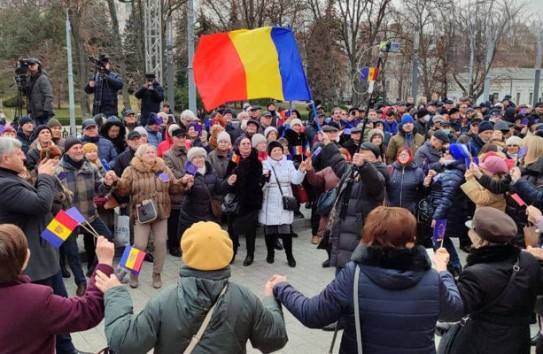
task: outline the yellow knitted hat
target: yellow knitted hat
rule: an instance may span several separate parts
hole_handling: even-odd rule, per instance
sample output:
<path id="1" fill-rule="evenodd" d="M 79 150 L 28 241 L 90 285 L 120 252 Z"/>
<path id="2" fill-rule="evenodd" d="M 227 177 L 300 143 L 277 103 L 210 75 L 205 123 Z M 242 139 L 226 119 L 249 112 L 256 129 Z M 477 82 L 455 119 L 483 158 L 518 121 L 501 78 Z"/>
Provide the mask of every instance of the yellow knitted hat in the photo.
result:
<path id="1" fill-rule="evenodd" d="M 207 271 L 223 269 L 229 265 L 233 255 L 233 244 L 227 232 L 222 229 L 217 223 L 211 222 L 199 222 L 194 224 L 183 233 L 181 241 L 182 258 L 186 266 L 198 270 Z"/>

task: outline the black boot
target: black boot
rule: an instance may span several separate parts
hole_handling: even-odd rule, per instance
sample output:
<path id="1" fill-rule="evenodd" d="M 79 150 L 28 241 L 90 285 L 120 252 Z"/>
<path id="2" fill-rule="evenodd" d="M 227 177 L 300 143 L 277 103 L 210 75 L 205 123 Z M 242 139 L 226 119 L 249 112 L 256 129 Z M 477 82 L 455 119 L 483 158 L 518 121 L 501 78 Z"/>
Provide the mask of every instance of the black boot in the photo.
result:
<path id="1" fill-rule="evenodd" d="M 243 266 L 248 266 L 252 264 L 254 260 L 254 255 L 252 254 L 248 254 L 245 259 L 243 263 Z"/>
<path id="2" fill-rule="evenodd" d="M 285 250 L 286 255 L 288 264 L 291 267 L 296 267 L 296 262 L 293 256 L 292 251 L 292 235 L 290 234 L 282 234 L 281 236 L 283 241 L 283 245 Z"/>
<path id="3" fill-rule="evenodd" d="M 273 234 L 269 235 L 265 235 L 265 240 L 267 251 L 267 255 L 266 259 L 267 263 L 272 264 L 274 263 L 275 243 L 277 239 L 277 235 Z"/>

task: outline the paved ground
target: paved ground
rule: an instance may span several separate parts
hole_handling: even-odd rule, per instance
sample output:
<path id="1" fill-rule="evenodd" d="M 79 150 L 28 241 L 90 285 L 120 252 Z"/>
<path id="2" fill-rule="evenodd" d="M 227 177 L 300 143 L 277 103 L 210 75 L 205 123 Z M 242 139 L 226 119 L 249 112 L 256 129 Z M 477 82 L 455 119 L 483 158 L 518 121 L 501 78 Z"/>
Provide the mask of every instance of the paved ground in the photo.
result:
<path id="1" fill-rule="evenodd" d="M 265 282 L 272 274 L 285 274 L 294 286 L 308 296 L 317 295 L 334 277 L 334 269 L 325 269 L 320 266 L 325 257 L 325 252 L 317 249 L 310 243 L 311 233 L 307 216 L 305 220 L 295 220 L 295 229 L 299 234 L 299 238 L 295 239 L 293 244 L 294 254 L 297 264 L 296 268 L 289 268 L 283 251 L 276 251 L 275 263 L 271 265 L 265 262 L 266 254 L 264 240 L 261 235 L 257 236 L 255 262 L 250 267 L 244 267 L 242 263 L 245 256 L 243 243 L 236 260 L 232 267 L 232 281 L 245 285 L 258 295 L 262 296 Z M 286 310 L 284 310 L 285 319 L 289 340 L 286 346 L 276 353 L 295 354 L 309 354 L 326 353 L 330 345 L 333 333 L 305 328 Z M 149 299 L 161 291 L 153 288 L 151 284 L 151 263 L 145 263 L 140 276 L 140 286 L 136 289 L 132 289 L 127 285 L 133 301 L 136 312 L 140 311 Z M 106 346 L 103 323 L 91 330 L 72 334 L 74 342 L 78 349 L 95 353 Z M 181 263 L 180 259 L 167 255 L 163 277 L 164 287 L 175 284 L 178 277 L 178 269 Z M 75 286 L 72 279 L 65 279 L 69 294 L 75 296 Z M 260 353 L 248 344 L 247 349 L 248 353 Z M 337 353 L 340 337 L 338 337 L 334 352 Z M 464 264 L 466 255 L 460 252 Z M 301 209 L 308 217 L 308 210 Z M 536 327 L 532 325 L 532 332 L 536 332 Z M 436 342 L 440 341 L 437 336 Z"/>
<path id="2" fill-rule="evenodd" d="M 262 297 L 265 281 L 274 274 L 285 274 L 291 283 L 308 296 L 318 294 L 333 278 L 335 270 L 322 268 L 321 264 L 327 254 L 323 250 L 318 250 L 310 242 L 311 235 L 308 218 L 296 222 L 295 227 L 300 236 L 293 242 L 294 255 L 297 262 L 297 268 L 288 267 L 284 251 L 276 251 L 275 263 L 270 265 L 265 260 L 266 254 L 263 236 L 257 236 L 255 262 L 247 268 L 242 265 L 245 255 L 243 243 L 236 260 L 232 266 L 232 281 L 245 285 L 258 295 Z M 301 325 L 286 309 L 284 313 L 289 339 L 286 347 L 277 353 L 307 354 L 325 353 L 331 343 L 332 333 L 319 330 L 311 330 Z M 140 276 L 140 286 L 136 289 L 132 289 L 126 285 L 131 295 L 137 313 L 143 308 L 148 299 L 156 295 L 161 290 L 155 290 L 151 284 L 151 263 L 145 263 Z M 84 332 L 74 333 L 72 337 L 77 348 L 84 351 L 96 352 L 106 346 L 103 323 L 95 328 Z M 181 261 L 173 256 L 168 255 L 165 264 L 163 279 L 164 287 L 175 284 L 178 277 L 178 271 Z M 65 281 L 70 295 L 74 297 L 76 288 L 71 277 Z M 248 353 L 261 353 L 255 350 L 248 343 Z M 335 345 L 339 347 L 339 342 Z"/>

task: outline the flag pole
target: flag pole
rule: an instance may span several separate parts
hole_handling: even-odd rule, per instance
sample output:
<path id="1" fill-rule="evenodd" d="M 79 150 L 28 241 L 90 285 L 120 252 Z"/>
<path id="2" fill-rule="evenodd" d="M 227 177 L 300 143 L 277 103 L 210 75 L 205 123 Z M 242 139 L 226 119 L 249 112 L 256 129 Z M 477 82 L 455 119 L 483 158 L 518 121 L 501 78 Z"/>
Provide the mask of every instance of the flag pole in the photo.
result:
<path id="1" fill-rule="evenodd" d="M 316 108 L 316 106 L 314 100 L 311 100 L 311 106 L 313 114 L 313 119 L 316 125 L 318 133 L 319 132 L 321 131 L 320 123 L 319 125 L 318 118 L 318 114 Z"/>

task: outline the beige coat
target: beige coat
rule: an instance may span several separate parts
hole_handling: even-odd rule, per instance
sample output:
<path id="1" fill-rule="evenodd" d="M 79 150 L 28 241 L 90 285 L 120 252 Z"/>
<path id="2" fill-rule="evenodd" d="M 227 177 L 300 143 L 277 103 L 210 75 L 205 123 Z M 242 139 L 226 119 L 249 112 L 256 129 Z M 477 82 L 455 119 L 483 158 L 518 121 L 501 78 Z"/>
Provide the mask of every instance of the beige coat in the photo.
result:
<path id="1" fill-rule="evenodd" d="M 122 196 L 130 195 L 131 214 L 133 219 L 137 219 L 136 205 L 147 199 L 153 199 L 157 204 L 160 220 L 166 219 L 170 216 L 171 206 L 170 193 L 179 193 L 183 191 L 182 186 L 179 180 L 175 178 L 171 170 L 167 167 L 162 159 L 157 157 L 156 164 L 152 167 L 145 165 L 139 157 L 135 157 L 131 160 L 130 164 L 124 171 L 121 178 L 117 181 L 114 192 Z M 165 182 L 158 177 L 161 173 L 165 173 L 169 177 L 169 181 Z"/>
<path id="2" fill-rule="evenodd" d="M 486 189 L 482 186 L 479 183 L 474 177 L 470 177 L 461 187 L 464 192 L 476 206 L 477 208 L 485 206 L 495 208 L 505 213 L 506 203 L 505 196 L 502 194 L 495 194 Z"/>

